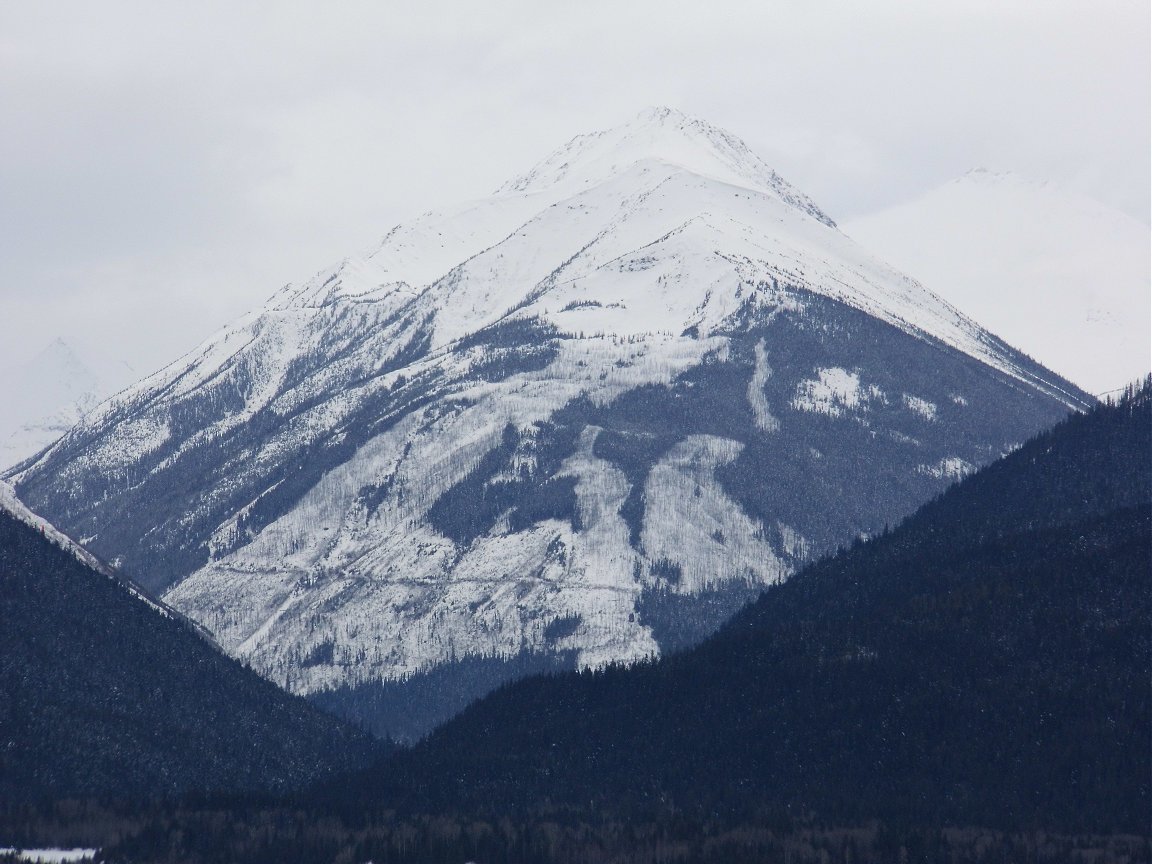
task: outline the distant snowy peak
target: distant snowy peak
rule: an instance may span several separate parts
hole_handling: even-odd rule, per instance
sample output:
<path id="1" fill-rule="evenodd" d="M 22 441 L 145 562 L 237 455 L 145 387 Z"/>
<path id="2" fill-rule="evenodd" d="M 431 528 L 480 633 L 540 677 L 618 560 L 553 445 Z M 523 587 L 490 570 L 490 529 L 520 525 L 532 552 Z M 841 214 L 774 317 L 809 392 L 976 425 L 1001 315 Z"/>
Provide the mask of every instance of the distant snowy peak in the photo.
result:
<path id="1" fill-rule="evenodd" d="M 996 184 L 1005 182 L 1038 187 L 1052 186 L 1050 183 L 1030 180 L 1011 170 L 996 170 L 983 167 L 974 167 L 961 176 L 951 182 L 956 183 L 979 183 Z"/>
<path id="2" fill-rule="evenodd" d="M 852 220 L 843 226 L 847 233 L 1001 337 L 1092 392 L 1100 393 L 1122 386 L 1148 372 L 1152 347 L 1148 324 L 1152 312 L 1151 239 L 1149 228 L 1126 214 L 1052 182 L 1039 182 L 1009 171 L 975 169 L 908 202 Z"/>
<path id="3" fill-rule="evenodd" d="M 15 368 L 0 372 L 0 462 L 0 468 L 13 465 L 35 454 L 57 439 L 88 414 L 111 390 L 93 369 L 77 356 L 73 348 L 58 337 L 26 362 Z"/>
<path id="4" fill-rule="evenodd" d="M 1074 220 L 1080 223 L 1070 227 L 1077 229 L 1106 227 L 1110 231 L 1130 236 L 1148 236 L 1149 228 L 1121 211 L 1109 206 L 1094 198 L 1050 180 L 1043 180 L 1026 176 L 1012 170 L 996 170 L 979 167 L 970 170 L 944 188 L 955 187 L 952 194 L 998 196 L 1003 203 L 1011 203 L 1011 198 L 1022 199 L 1027 196 L 1030 205 L 1038 214 L 1048 212 L 1067 222 Z M 1055 245 L 1065 238 L 1045 238 Z"/>
<path id="5" fill-rule="evenodd" d="M 538 164 L 529 172 L 513 179 L 500 188 L 497 194 L 538 192 L 561 186 L 572 193 L 597 184 L 644 160 L 664 161 L 701 175 L 774 195 L 830 227 L 836 224 L 809 199 L 777 174 L 738 137 L 704 121 L 667 107 L 645 109 L 630 122 L 611 129 L 577 136 Z"/>
<path id="6" fill-rule="evenodd" d="M 38 372 L 50 375 L 71 391 L 78 394 L 90 391 L 98 386 L 98 377 L 76 354 L 72 347 L 60 338 L 56 338 L 30 361 L 24 365 L 24 370 L 30 375 Z"/>
<path id="7" fill-rule="evenodd" d="M 1046 190 L 1056 195 L 1079 198 L 1084 203 L 1089 202 L 1102 211 L 1113 212 L 1099 202 L 1066 189 L 1062 189 L 1060 185 L 1052 181 L 1029 177 L 1010 169 L 997 169 L 980 166 L 970 169 L 944 186 L 964 186 L 990 188 L 1007 188 L 1028 189 L 1033 191 Z"/>

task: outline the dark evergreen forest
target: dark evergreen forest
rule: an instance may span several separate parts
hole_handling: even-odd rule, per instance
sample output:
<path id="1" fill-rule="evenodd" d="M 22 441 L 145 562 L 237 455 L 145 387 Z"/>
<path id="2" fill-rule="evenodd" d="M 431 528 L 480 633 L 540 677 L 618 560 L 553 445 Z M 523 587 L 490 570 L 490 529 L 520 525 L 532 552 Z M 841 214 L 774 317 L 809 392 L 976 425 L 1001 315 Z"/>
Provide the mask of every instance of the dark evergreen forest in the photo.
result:
<path id="1" fill-rule="evenodd" d="M 538 678 L 503 688 L 386 765 L 341 788 L 399 807 L 532 814 L 579 812 L 647 819 L 671 811 L 737 825 L 762 813 L 811 813 L 834 822 L 880 819 L 995 827 L 1114 832 L 1144 832 L 1149 814 L 1152 546 L 1152 400 L 1147 384 L 1118 403 L 1077 415 L 949 491 L 885 536 L 830 557 L 784 584 L 771 588 L 700 648 L 643 666 Z"/>
<path id="2" fill-rule="evenodd" d="M 358 766 L 381 748 L 369 736 L 317 710 L 303 699 L 289 695 L 227 656 L 173 612 L 163 613 L 132 594 L 122 581 L 96 572 L 30 526 L 0 512 L 0 802 L 10 806 L 48 799 L 97 799 L 103 801 L 144 801 L 202 791 L 280 793 L 297 789 L 328 774 Z"/>

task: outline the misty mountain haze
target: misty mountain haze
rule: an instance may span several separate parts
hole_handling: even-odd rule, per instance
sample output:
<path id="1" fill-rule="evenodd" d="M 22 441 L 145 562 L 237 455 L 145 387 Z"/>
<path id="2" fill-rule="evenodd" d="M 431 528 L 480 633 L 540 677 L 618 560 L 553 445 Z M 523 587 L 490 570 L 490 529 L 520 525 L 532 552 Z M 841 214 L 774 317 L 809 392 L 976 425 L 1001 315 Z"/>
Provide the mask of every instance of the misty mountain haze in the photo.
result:
<path id="1" fill-rule="evenodd" d="M 1052 184 L 1032 181 L 1011 172 L 975 171 L 908 202 L 848 221 L 845 231 L 895 266 L 905 270 L 992 331 L 1093 393 L 1111 392 L 1146 373 L 1152 360 L 1152 233 L 1147 224 L 1089 198 Z"/>

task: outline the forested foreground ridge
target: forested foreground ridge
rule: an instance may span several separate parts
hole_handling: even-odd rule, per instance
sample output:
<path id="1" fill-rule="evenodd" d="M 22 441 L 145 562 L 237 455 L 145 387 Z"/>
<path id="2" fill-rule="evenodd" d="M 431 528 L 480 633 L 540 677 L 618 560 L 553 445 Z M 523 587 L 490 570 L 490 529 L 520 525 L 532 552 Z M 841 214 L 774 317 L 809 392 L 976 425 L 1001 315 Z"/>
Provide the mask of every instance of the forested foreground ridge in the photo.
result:
<path id="1" fill-rule="evenodd" d="M 267 682 L 227 656 L 178 615 L 110 572 L 100 573 L 40 530 L 0 508 L 0 801 L 9 806 L 49 799 L 148 801 L 199 791 L 281 793 L 302 787 L 326 775 L 350 769 L 381 749 L 366 735 Z"/>
<path id="2" fill-rule="evenodd" d="M 947 492 L 888 534 L 825 560 L 765 594 L 698 649 L 641 667 L 539 678 L 503 689 L 435 732 L 417 747 L 344 788 L 398 807 L 415 800 L 425 808 L 530 813 L 585 811 L 638 816 L 677 809 L 704 818 L 745 820 L 764 810 L 818 814 L 827 820 L 906 819 L 997 827 L 1100 831 L 1144 831 L 1150 810 L 1150 500 L 1152 496 L 1152 403 L 1148 381 L 1118 402 L 1072 417 Z"/>

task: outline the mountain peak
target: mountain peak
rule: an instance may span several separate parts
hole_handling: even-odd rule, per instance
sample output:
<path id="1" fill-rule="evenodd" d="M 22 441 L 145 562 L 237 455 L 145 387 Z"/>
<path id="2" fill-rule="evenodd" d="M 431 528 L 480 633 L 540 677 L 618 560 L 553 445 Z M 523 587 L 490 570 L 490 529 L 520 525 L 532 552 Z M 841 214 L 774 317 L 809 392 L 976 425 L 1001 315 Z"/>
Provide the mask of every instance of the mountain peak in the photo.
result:
<path id="1" fill-rule="evenodd" d="M 1024 176 L 1012 170 L 995 170 L 983 167 L 974 167 L 955 180 L 956 183 L 971 184 L 977 184 L 990 187 L 995 186 L 1008 186 L 1042 188 L 1052 188 L 1052 184 L 1045 181 L 1038 181 Z"/>
<path id="2" fill-rule="evenodd" d="M 722 612 L 829 547 L 895 519 L 957 477 L 1088 399 L 855 245 L 732 134 L 678 112 L 657 107 L 613 129 L 578 137 L 500 195 L 427 214 L 394 229 L 368 257 L 351 257 L 292 288 L 153 377 L 108 401 L 56 444 L 11 472 L 22 498 L 208 629 L 223 648 L 300 693 L 330 694 L 334 705 L 402 704 L 355 689 L 418 679 L 464 705 L 492 676 L 521 674 L 535 659 L 590 666 L 637 660 L 705 636 Z M 371 719 L 378 731 L 422 735 L 449 701 Z"/>
<path id="3" fill-rule="evenodd" d="M 1011 172 L 1000 172 L 981 166 L 977 166 L 968 170 L 962 178 L 979 179 L 984 179 L 998 177 Z"/>
<path id="4" fill-rule="evenodd" d="M 498 194 L 529 193 L 558 189 L 574 192 L 597 185 L 641 162 L 654 161 L 670 164 L 692 173 L 775 196 L 831 227 L 836 224 L 809 199 L 776 173 L 738 137 L 707 122 L 670 107 L 656 106 L 644 109 L 628 122 L 610 129 L 576 136 L 525 174 L 514 178 L 497 190 Z"/>
<path id="5" fill-rule="evenodd" d="M 675 108 L 667 106 L 649 106 L 638 113 L 635 121 L 650 122 L 666 122 L 670 121 L 677 123 L 690 122 L 695 119 Z"/>
<path id="6" fill-rule="evenodd" d="M 25 365 L 30 368 L 40 367 L 49 364 L 62 368 L 67 368 L 81 372 L 86 376 L 93 376 L 91 372 L 72 347 L 72 346 L 58 336 L 43 348 L 29 361 Z"/>

